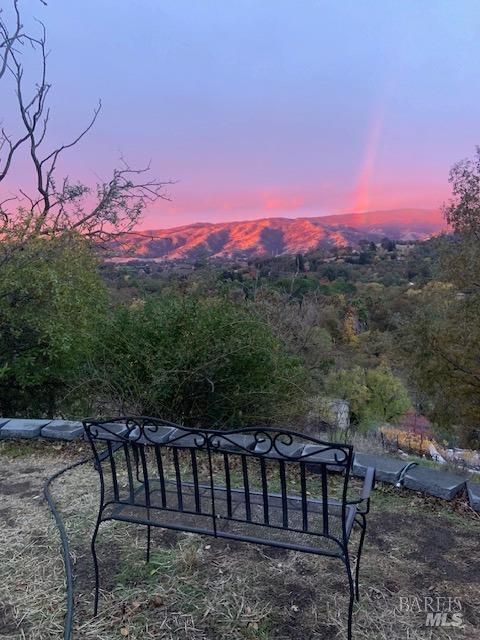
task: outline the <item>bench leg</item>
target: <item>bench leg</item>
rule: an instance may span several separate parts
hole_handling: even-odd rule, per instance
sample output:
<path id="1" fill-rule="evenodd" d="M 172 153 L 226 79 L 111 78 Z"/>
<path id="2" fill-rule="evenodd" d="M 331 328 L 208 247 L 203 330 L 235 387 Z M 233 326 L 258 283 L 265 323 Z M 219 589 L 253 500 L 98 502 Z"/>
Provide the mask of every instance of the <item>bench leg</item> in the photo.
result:
<path id="1" fill-rule="evenodd" d="M 347 574 L 349 585 L 349 603 L 348 616 L 347 639 L 352 640 L 352 625 L 353 607 L 355 598 L 355 594 L 354 583 L 349 559 L 348 550 L 345 550 L 345 556 L 344 561 L 347 572 Z"/>
<path id="2" fill-rule="evenodd" d="M 98 521 L 95 528 L 92 538 L 91 543 L 91 552 L 94 566 L 95 584 L 94 610 L 94 616 L 96 616 L 98 612 L 100 582 L 99 581 L 99 569 L 98 560 L 95 547 L 96 539 L 99 531 L 100 521 Z"/>
<path id="3" fill-rule="evenodd" d="M 361 533 L 359 545 L 356 562 L 355 577 L 355 590 L 356 600 L 359 601 L 359 576 L 360 562 L 364 541 L 366 529 L 366 519 L 364 514 L 359 514 L 361 517 L 361 523 L 359 523 L 361 528 Z"/>

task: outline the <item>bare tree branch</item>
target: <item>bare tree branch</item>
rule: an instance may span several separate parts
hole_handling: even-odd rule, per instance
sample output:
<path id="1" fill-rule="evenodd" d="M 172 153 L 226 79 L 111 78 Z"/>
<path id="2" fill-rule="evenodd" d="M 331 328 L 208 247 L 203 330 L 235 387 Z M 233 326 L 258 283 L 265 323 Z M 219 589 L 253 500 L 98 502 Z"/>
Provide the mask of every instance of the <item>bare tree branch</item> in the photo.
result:
<path id="1" fill-rule="evenodd" d="M 7 69 L 10 52 L 11 52 L 15 44 L 21 37 L 21 31 L 22 27 L 18 5 L 18 0 L 14 0 L 13 4 L 15 15 L 15 23 L 13 32 L 11 34 L 8 28 L 2 17 L 3 9 L 0 9 L 0 80 L 3 76 Z"/>
<path id="2" fill-rule="evenodd" d="M 3 18 L 3 10 L 0 8 L 0 81 L 3 77 L 9 68 L 9 61 L 16 44 L 22 44 L 25 36 L 22 32 L 23 24 L 22 26 L 18 4 L 18 0 L 14 0 L 13 5 L 15 21 L 12 33 Z M 14 155 L 16 151 L 27 139 L 29 135 L 24 135 L 13 142 L 10 136 L 2 128 L 0 132 L 0 153 L 6 145 L 8 149 L 7 156 L 3 161 L 3 165 L 0 157 L 0 182 L 4 179 L 10 167 Z"/>
<path id="3" fill-rule="evenodd" d="M 0 182 L 7 176 L 16 150 L 25 142 L 29 145 L 29 152 L 36 191 L 36 195 L 28 194 L 21 190 L 22 204 L 14 211 L 7 211 L 5 205 L 12 201 L 8 198 L 0 207 L 0 215 L 4 221 L 4 228 L 21 228 L 23 235 L 30 233 L 46 236 L 54 236 L 68 232 L 78 233 L 93 239 L 98 242 L 108 239 L 111 234 L 129 233 L 140 218 L 145 208 L 159 200 L 169 200 L 164 188 L 173 181 L 163 181 L 150 177 L 150 166 L 140 169 L 131 168 L 123 158 L 108 181 L 100 181 L 93 187 L 71 182 L 69 178 L 57 179 L 57 168 L 60 155 L 75 147 L 93 127 L 100 113 L 102 106 L 100 99 L 87 125 L 72 139 L 48 151 L 43 151 L 48 142 L 48 131 L 51 119 L 51 112 L 47 102 L 52 86 L 48 80 L 48 57 L 46 29 L 42 22 L 37 21 L 40 26 L 40 35 L 36 37 L 22 33 L 21 17 L 18 8 L 18 0 L 13 0 L 16 16 L 16 23 L 11 34 L 0 16 L 0 63 L 1 77 L 8 70 L 15 86 L 16 103 L 24 132 L 14 141 L 4 130 L 0 130 L 0 152 L 6 148 L 6 156 L 0 166 Z M 22 45 L 30 44 L 39 62 L 39 77 L 33 87 L 27 82 L 24 70 Z M 15 47 L 15 41 L 22 46 Z"/>

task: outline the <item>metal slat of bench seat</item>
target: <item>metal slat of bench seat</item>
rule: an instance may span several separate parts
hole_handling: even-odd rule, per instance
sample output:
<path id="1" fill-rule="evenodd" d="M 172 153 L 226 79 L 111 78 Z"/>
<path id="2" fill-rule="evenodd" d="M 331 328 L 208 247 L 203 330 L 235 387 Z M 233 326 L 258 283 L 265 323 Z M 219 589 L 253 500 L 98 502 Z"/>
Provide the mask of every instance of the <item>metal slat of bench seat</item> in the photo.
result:
<path id="1" fill-rule="evenodd" d="M 328 496 L 327 475 L 326 466 L 322 464 L 321 473 L 322 497 L 323 504 L 328 504 Z M 329 527 L 328 514 L 326 514 L 324 509 L 323 516 L 323 531 L 325 535 L 329 535 Z"/>
<path id="2" fill-rule="evenodd" d="M 282 511 L 283 523 L 284 528 L 288 528 L 288 515 L 287 492 L 286 482 L 285 463 L 282 459 L 279 462 L 279 468 L 281 488 Z"/>
<path id="3" fill-rule="evenodd" d="M 128 447 L 125 442 L 123 445 L 123 450 L 125 458 L 127 469 L 129 496 L 130 502 L 133 503 L 134 501 L 134 487 L 133 474 L 131 462 L 130 452 Z"/>
<path id="4" fill-rule="evenodd" d="M 145 453 L 145 445 L 139 445 L 139 451 L 142 469 L 143 475 L 143 482 L 145 498 L 145 503 L 148 508 L 150 505 L 150 483 L 149 479 L 148 468 Z"/>
<path id="5" fill-rule="evenodd" d="M 306 473 L 305 470 L 305 463 L 301 462 L 300 465 L 301 487 L 302 513 L 302 523 L 304 531 L 308 531 L 308 518 L 307 495 Z"/>
<path id="6" fill-rule="evenodd" d="M 231 486 L 230 469 L 228 455 L 224 453 L 223 455 L 225 475 L 226 486 L 227 498 L 227 517 L 232 517 L 232 505 Z"/>
<path id="7" fill-rule="evenodd" d="M 182 488 L 181 475 L 178 456 L 178 452 L 176 448 L 172 448 L 172 452 L 175 470 L 176 483 L 177 491 L 177 495 L 178 507 L 180 511 L 183 509 L 183 499 Z"/>
<path id="8" fill-rule="evenodd" d="M 112 444 L 110 440 L 107 441 L 108 459 L 110 464 L 114 494 L 115 499 L 118 500 L 119 498 L 118 482 L 116 468 L 115 460 L 112 449 Z"/>
<path id="9" fill-rule="evenodd" d="M 251 521 L 250 493 L 248 473 L 248 467 L 246 458 L 245 454 L 241 456 L 242 466 L 242 470 L 244 489 L 244 493 L 245 511 L 247 523 Z"/>
<path id="10" fill-rule="evenodd" d="M 190 449 L 192 469 L 192 473 L 194 481 L 195 501 L 195 506 L 197 511 L 199 512 L 201 511 L 200 498 L 199 485 L 198 476 L 197 461 L 196 452 L 194 448 Z"/>
<path id="11" fill-rule="evenodd" d="M 261 517 L 247 521 L 241 515 L 244 509 L 245 495 L 243 489 L 232 490 L 234 506 L 232 517 L 227 517 L 226 508 L 227 488 L 215 486 L 215 499 L 217 507 L 216 529 L 223 532 L 223 537 L 239 538 L 266 545 L 272 537 L 272 529 L 277 532 L 275 540 L 287 548 L 291 548 L 293 538 L 296 549 L 310 549 L 333 556 L 339 556 L 341 551 L 336 543 L 335 532 L 338 536 L 341 531 L 342 515 L 341 511 L 342 503 L 335 500 L 330 501 L 328 509 L 336 526 L 333 534 L 325 536 L 321 526 L 306 533 L 302 527 L 303 515 L 302 500 L 296 496 L 287 496 L 291 521 L 289 530 L 283 527 L 283 496 L 277 493 L 268 495 L 272 521 L 267 527 Z M 135 504 L 123 503 L 116 506 L 108 518 L 116 520 L 147 522 L 154 525 L 167 527 L 173 523 L 177 529 L 184 526 L 187 530 L 214 536 L 215 532 L 211 518 L 211 513 L 200 513 L 195 510 L 194 497 L 195 490 L 194 483 L 184 482 L 182 487 L 183 503 L 182 511 L 172 508 L 163 509 L 154 496 L 160 492 L 152 481 L 149 505 L 144 499 L 144 487 L 137 488 Z M 309 498 L 308 507 L 310 515 L 322 517 L 323 501 Z M 252 511 L 258 507 L 263 513 L 263 494 L 259 492 L 251 492 L 250 499 Z M 349 505 L 347 513 L 347 534 L 350 535 L 356 512 L 356 505 Z M 172 497 L 176 495 L 176 481 L 167 482 L 166 490 Z M 205 497 L 210 495 L 210 487 L 206 485 L 199 485 L 200 494 Z M 310 537 L 315 540 L 315 545 L 310 545 L 305 542 Z M 148 518 L 140 515 L 146 511 L 150 514 Z"/>
<path id="12" fill-rule="evenodd" d="M 165 481 L 163 463 L 162 457 L 161 448 L 155 445 L 155 454 L 157 466 L 157 470 L 159 478 L 160 488 L 162 500 L 162 506 L 166 508 L 166 500 Z"/>
<path id="13" fill-rule="evenodd" d="M 262 457 L 259 459 L 260 461 L 261 478 L 262 486 L 263 507 L 264 511 L 264 520 L 265 524 L 269 525 L 269 515 L 268 492 L 268 485 L 266 465 L 267 464 L 264 458 Z"/>

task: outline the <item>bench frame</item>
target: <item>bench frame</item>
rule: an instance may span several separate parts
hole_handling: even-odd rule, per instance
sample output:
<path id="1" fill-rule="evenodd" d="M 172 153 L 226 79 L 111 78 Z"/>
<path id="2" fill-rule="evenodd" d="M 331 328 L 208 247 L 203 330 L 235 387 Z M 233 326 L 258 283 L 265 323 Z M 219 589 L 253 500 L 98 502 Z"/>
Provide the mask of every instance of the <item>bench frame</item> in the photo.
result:
<path id="1" fill-rule="evenodd" d="M 339 558 L 345 566 L 349 585 L 348 640 L 352 638 L 352 616 L 354 600 L 359 600 L 359 570 L 366 529 L 366 519 L 370 506 L 370 492 L 374 484 L 374 469 L 368 467 L 361 495 L 355 499 L 349 499 L 347 494 L 354 449 L 349 445 L 326 442 L 312 436 L 288 430 L 263 427 L 224 431 L 183 427 L 158 418 L 139 416 L 103 420 L 89 419 L 83 421 L 85 434 L 92 448 L 95 469 L 99 472 L 100 490 L 100 506 L 91 541 L 91 550 L 95 573 L 94 615 L 98 612 L 100 584 L 96 542 L 101 522 L 116 520 L 147 526 L 147 563 L 150 558 L 151 526 L 197 533 Z M 273 529 L 325 538 L 335 550 L 295 544 L 272 538 L 219 531 L 219 521 L 259 525 L 262 532 Z M 244 501 L 246 516 L 240 520 L 232 514 L 232 497 L 237 490 L 230 487 L 230 459 L 237 457 L 242 466 L 243 488 L 240 493 Z M 159 524 L 152 515 L 155 511 L 198 516 L 211 516 L 211 530 L 165 521 Z M 262 491 L 252 491 L 249 481 L 248 459 L 256 458 L 261 466 Z M 322 483 L 321 500 L 307 497 L 307 472 L 312 466 Z M 332 502 L 328 494 L 329 477 L 332 469 L 342 473 L 342 498 Z M 295 466 L 300 476 L 300 495 L 293 497 L 287 493 L 286 467 Z M 115 455 L 125 461 L 128 478 L 128 498 L 122 498 Z M 278 468 L 281 492 L 274 494 L 269 491 L 265 469 L 267 464 Z M 189 451 L 193 482 L 182 481 L 178 451 Z M 353 577 L 349 547 L 350 534 L 355 524 L 361 529 Z M 298 512 L 301 506 L 303 522 L 301 529 L 289 526 L 288 510 L 292 500 L 298 500 Z M 321 533 L 309 531 L 309 510 L 313 506 L 318 508 L 323 524 Z M 225 468 L 226 486 L 216 485 L 213 460 L 220 454 Z M 268 514 L 269 505 L 273 499 L 282 507 L 283 523 L 271 525 Z M 164 476 L 162 457 L 168 450 L 173 457 L 175 478 L 171 481 Z M 341 536 L 335 536 L 329 529 L 332 504 L 337 511 L 336 518 L 341 517 Z M 159 507 L 151 502 L 153 470 L 158 478 L 162 503 Z M 264 522 L 253 521 L 250 511 L 250 500 L 257 500 L 257 505 L 263 505 Z M 228 514 L 217 515 L 215 500 L 219 490 L 225 492 Z M 207 483 L 199 482 L 198 452 L 206 457 Z M 181 498 L 187 488 L 194 492 L 195 510 L 185 509 Z M 147 517 L 122 514 L 122 510 L 129 507 L 142 509 Z M 168 505 L 165 495 L 172 488 L 176 495 L 177 509 Z M 207 491 L 209 510 L 202 511 L 199 491 L 204 499 Z M 150 451 L 156 462 L 154 471 L 146 453 Z M 113 496 L 107 495 L 107 484 Z"/>

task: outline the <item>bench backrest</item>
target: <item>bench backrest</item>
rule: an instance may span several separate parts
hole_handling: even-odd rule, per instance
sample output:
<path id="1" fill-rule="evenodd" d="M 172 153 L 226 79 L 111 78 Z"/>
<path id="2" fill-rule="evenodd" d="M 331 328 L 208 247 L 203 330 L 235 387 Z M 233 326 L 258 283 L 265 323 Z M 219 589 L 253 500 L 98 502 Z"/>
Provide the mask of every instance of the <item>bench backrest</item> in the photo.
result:
<path id="1" fill-rule="evenodd" d="M 210 518 L 215 529 L 219 518 L 304 533 L 312 533 L 346 541 L 345 527 L 347 491 L 353 451 L 350 445 L 325 442 L 312 436 L 283 429 L 267 428 L 246 428 L 224 431 L 183 427 L 161 419 L 148 417 L 124 417 L 99 421 L 90 419 L 83 422 L 86 435 L 92 447 L 96 467 L 100 474 L 102 503 L 131 505 L 151 509 L 165 510 Z M 336 491 L 336 534 L 331 522 L 333 498 L 332 483 Z M 314 464 L 315 474 L 309 473 Z M 329 474 L 331 469 L 341 473 Z M 338 526 L 341 517 L 340 535 Z"/>

